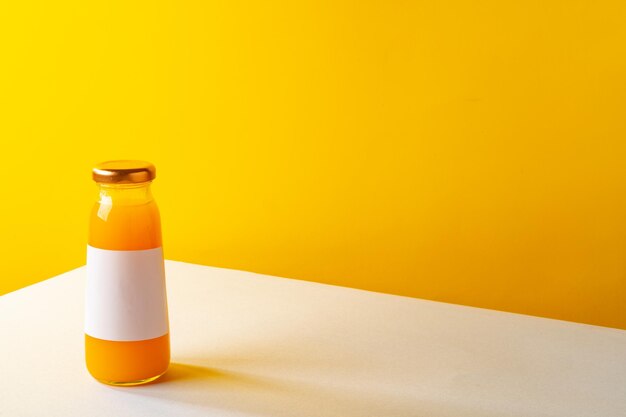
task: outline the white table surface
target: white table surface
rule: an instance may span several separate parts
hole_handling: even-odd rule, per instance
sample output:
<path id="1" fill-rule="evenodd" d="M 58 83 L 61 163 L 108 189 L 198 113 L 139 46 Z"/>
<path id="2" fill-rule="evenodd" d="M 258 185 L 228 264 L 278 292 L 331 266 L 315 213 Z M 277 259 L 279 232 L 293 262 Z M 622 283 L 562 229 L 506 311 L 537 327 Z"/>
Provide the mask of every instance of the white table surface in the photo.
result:
<path id="1" fill-rule="evenodd" d="M 166 261 L 170 311 L 173 365 L 160 383 L 130 388 L 115 388 L 99 384 L 88 375 L 83 362 L 83 300 L 85 269 L 81 268 L 0 297 L 0 415 L 4 417 L 35 416 L 332 416 L 519 417 L 546 416 L 626 417 L 626 331 L 525 316 L 184 263 Z"/>

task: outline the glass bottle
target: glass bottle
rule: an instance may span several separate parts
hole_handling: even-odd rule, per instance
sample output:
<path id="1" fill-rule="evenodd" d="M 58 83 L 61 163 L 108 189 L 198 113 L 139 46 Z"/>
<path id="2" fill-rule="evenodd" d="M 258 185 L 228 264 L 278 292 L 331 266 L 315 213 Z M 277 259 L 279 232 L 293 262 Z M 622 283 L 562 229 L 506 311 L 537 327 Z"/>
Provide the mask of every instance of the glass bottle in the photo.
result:
<path id="1" fill-rule="evenodd" d="M 92 210 L 90 221 L 87 255 L 87 278 L 85 310 L 85 355 L 87 367 L 91 375 L 100 382 L 112 385 L 136 385 L 153 381 L 166 372 L 170 359 L 169 328 L 159 211 L 150 191 L 150 185 L 155 176 L 155 166 L 145 161 L 118 160 L 101 163 L 93 169 L 93 178 L 99 186 L 99 198 Z"/>

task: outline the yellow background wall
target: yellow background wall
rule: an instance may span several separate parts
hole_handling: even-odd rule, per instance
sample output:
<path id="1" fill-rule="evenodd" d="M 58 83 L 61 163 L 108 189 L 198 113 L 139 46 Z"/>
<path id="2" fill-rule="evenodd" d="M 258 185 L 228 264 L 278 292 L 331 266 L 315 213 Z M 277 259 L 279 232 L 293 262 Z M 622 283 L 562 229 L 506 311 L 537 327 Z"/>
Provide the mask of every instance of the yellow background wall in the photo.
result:
<path id="1" fill-rule="evenodd" d="M 167 258 L 563 319 L 626 328 L 626 1 L 521 1 L 231 1 L 26 1 L 0 3 L 0 240 L 1 294 L 84 264 L 87 217 L 97 191 L 90 179 L 90 166 L 105 159 L 136 158 L 154 161 L 160 174 L 153 188 L 162 212 Z"/>

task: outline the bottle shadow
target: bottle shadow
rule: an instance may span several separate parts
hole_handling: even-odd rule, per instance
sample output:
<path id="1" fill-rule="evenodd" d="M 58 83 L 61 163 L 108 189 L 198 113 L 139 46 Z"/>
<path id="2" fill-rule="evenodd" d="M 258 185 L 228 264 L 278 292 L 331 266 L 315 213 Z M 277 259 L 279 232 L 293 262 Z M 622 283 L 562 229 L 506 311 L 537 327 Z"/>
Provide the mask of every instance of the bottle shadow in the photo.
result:
<path id="1" fill-rule="evenodd" d="M 193 398 L 195 392 L 200 392 L 207 389 L 218 389 L 231 388 L 235 386 L 242 387 L 254 387 L 258 389 L 268 382 L 264 378 L 245 374 L 238 372 L 230 371 L 193 364 L 189 364 L 177 362 L 172 362 L 165 374 L 158 379 L 142 385 L 131 387 L 132 388 L 145 388 L 148 392 L 152 391 L 163 392 L 175 399 L 182 399 L 182 396 L 177 395 L 176 389 L 185 389 L 184 394 L 189 394 L 189 398 Z"/>
<path id="2" fill-rule="evenodd" d="M 166 373 L 156 380 L 145 385 L 167 384 L 181 381 L 198 380 L 215 380 L 229 377 L 230 375 L 224 372 L 202 366 L 179 363 L 171 363 Z"/>
<path id="3" fill-rule="evenodd" d="M 333 384 L 329 381 L 325 383 L 300 380 L 284 379 L 270 376 L 250 374 L 186 363 L 171 363 L 168 372 L 157 380 L 136 389 L 119 389 L 125 395 L 137 395 L 150 398 L 159 403 L 166 402 L 168 406 L 175 404 L 182 406 L 191 406 L 195 409 L 214 412 L 218 414 L 239 413 L 280 417 L 294 416 L 309 417 L 326 415 L 359 416 L 368 415 L 419 416 L 419 402 L 414 398 L 386 393 L 366 393 Z"/>

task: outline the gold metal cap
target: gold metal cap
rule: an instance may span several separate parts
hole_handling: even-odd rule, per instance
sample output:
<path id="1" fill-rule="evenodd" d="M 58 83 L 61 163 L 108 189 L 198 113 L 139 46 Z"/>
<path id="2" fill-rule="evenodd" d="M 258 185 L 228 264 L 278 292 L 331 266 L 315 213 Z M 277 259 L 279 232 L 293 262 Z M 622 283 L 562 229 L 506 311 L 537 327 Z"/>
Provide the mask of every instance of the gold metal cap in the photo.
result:
<path id="1" fill-rule="evenodd" d="M 156 176 L 156 170 L 154 165 L 146 161 L 134 160 L 116 160 L 99 163 L 95 166 L 92 171 L 93 180 L 99 183 L 111 183 L 122 184 L 147 182 L 153 180 Z"/>

